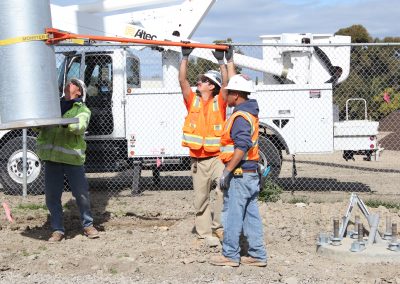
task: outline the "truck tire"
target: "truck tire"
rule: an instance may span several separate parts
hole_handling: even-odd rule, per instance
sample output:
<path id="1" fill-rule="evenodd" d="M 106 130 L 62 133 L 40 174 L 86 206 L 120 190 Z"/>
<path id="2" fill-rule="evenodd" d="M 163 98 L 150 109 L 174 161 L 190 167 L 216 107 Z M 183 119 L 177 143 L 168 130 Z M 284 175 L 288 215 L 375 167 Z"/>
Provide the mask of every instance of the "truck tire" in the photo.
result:
<path id="1" fill-rule="evenodd" d="M 1 149 L 0 159 L 0 181 L 3 187 L 5 193 L 17 195 L 22 195 L 23 169 L 22 160 L 23 156 L 22 137 L 15 137 L 7 142 Z M 42 161 L 38 157 L 35 152 L 36 148 L 36 139 L 32 137 L 27 137 L 27 190 L 29 194 L 42 194 L 44 191 L 44 169 Z"/>
<path id="2" fill-rule="evenodd" d="M 268 175 L 267 179 L 274 181 L 278 179 L 281 170 L 282 162 L 282 154 L 272 142 L 272 141 L 264 137 L 260 136 L 259 139 L 259 163 L 264 167 L 268 165 L 272 168 L 271 169 Z"/>

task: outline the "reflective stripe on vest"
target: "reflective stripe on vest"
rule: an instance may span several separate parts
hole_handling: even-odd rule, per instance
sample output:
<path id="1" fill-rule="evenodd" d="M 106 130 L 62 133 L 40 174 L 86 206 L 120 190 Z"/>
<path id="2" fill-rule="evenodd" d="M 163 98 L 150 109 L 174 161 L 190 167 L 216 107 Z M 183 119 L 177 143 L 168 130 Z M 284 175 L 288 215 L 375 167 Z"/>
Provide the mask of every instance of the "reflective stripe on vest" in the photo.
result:
<path id="1" fill-rule="evenodd" d="M 80 156 L 84 154 L 84 151 L 80 149 L 67 149 L 63 147 L 49 144 L 44 144 L 46 145 L 37 145 L 37 148 L 41 150 L 53 150 L 64 153 L 65 154 L 77 156 Z"/>

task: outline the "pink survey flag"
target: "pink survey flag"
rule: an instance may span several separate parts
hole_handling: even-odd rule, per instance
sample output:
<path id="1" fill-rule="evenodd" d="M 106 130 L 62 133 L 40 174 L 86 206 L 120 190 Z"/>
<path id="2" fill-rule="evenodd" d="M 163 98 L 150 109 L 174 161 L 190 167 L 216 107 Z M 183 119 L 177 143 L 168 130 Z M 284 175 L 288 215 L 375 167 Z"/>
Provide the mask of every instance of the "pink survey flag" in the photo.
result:
<path id="1" fill-rule="evenodd" d="M 383 96 L 383 98 L 386 103 L 390 103 L 390 96 L 386 91 Z"/>
<path id="2" fill-rule="evenodd" d="M 12 223 L 14 221 L 11 213 L 11 209 L 10 208 L 6 202 L 4 202 L 2 203 L 6 216 L 7 220 Z"/>
<path id="3" fill-rule="evenodd" d="M 162 163 L 160 159 L 157 157 L 156 164 L 157 168 L 159 168 L 160 167 Z"/>

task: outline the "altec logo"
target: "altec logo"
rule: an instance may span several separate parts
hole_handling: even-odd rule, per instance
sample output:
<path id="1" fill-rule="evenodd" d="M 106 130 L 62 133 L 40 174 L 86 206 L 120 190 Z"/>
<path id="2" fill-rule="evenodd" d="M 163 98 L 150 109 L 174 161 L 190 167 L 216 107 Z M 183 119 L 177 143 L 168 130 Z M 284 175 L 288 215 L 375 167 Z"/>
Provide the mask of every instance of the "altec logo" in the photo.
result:
<path id="1" fill-rule="evenodd" d="M 125 31 L 125 36 L 126 36 L 130 38 L 139 38 L 147 40 L 153 40 L 157 38 L 157 36 L 146 32 L 146 31 L 136 26 L 132 25 L 127 25 Z"/>
<path id="2" fill-rule="evenodd" d="M 157 36 L 155 35 L 149 34 L 151 33 L 145 33 L 147 32 L 141 29 L 138 29 L 135 34 L 134 37 L 136 38 L 140 38 L 148 40 L 153 40 L 157 38 Z"/>

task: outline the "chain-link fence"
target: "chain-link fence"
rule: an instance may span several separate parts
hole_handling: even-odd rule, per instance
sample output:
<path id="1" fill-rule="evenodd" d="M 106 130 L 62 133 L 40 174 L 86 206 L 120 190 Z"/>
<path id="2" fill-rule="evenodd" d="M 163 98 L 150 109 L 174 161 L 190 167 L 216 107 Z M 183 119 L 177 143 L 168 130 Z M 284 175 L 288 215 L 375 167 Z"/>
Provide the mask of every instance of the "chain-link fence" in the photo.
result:
<path id="1" fill-rule="evenodd" d="M 271 166 L 270 178 L 285 190 L 294 191 L 328 191 L 375 192 L 379 194 L 399 194 L 400 173 L 400 45 L 389 44 L 297 46 L 281 45 L 237 45 L 235 57 L 237 71 L 249 75 L 255 82 L 257 91 L 252 96 L 259 104 L 261 158 Z M 181 147 L 182 127 L 186 111 L 178 80 L 180 60 L 180 49 L 142 46 L 119 46 L 100 45 L 96 46 L 56 46 L 56 53 L 59 91 L 61 97 L 66 80 L 75 77 L 81 78 L 87 86 L 87 105 L 93 114 L 86 134 L 87 148 L 86 172 L 92 189 L 103 189 L 113 194 L 129 188 L 134 194 L 147 190 L 184 190 L 192 188 L 189 165 L 188 149 Z M 0 140 L 1 154 L 0 181 L 6 193 L 22 194 L 22 132 L 18 130 L 3 132 Z M 28 129 L 28 193 L 43 193 L 43 164 L 35 154 L 35 132 Z M 195 49 L 190 57 L 188 80 L 195 91 L 197 76 L 211 69 L 219 71 L 219 67 L 210 50 Z"/>

